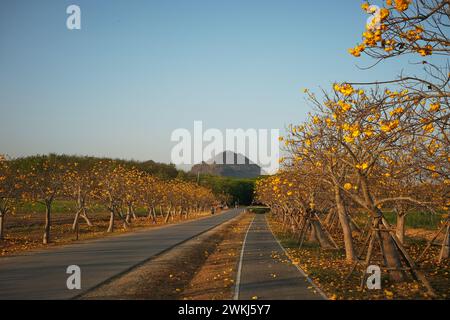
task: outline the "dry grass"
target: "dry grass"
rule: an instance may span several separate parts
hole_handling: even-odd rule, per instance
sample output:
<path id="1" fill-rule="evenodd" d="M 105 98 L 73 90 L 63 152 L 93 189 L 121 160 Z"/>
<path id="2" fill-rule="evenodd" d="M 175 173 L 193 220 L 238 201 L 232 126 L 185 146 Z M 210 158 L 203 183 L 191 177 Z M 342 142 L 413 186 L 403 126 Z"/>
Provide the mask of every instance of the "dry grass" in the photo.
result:
<path id="1" fill-rule="evenodd" d="M 242 219 L 225 234 L 223 239 L 216 247 L 212 253 L 208 253 L 208 257 L 202 267 L 198 270 L 188 286 L 184 289 L 180 298 L 186 300 L 232 300 L 234 293 L 233 291 L 236 277 L 238 260 L 245 233 L 252 218 L 252 215 L 247 215 Z"/>
<path id="2" fill-rule="evenodd" d="M 292 261 L 300 266 L 331 299 L 348 300 L 374 300 L 397 299 L 401 300 L 412 299 L 430 299 L 421 283 L 410 279 L 404 283 L 392 283 L 386 274 L 382 278 L 382 290 L 375 290 L 359 289 L 363 272 L 362 268 L 357 268 L 355 272 L 347 279 L 353 265 L 345 262 L 345 252 L 341 250 L 322 250 L 317 245 L 306 243 L 300 250 L 296 241 L 281 230 L 281 226 L 276 220 L 269 219 L 272 229 L 289 253 Z M 419 267 L 425 274 L 437 294 L 437 299 L 448 299 L 450 295 L 450 261 L 446 261 L 440 264 L 436 263 L 439 247 L 432 247 Z M 424 233 L 423 230 L 418 232 L 408 231 L 407 249 L 412 258 L 417 259 L 426 244 L 426 240 L 417 236 L 422 234 L 429 238 L 429 232 Z"/>

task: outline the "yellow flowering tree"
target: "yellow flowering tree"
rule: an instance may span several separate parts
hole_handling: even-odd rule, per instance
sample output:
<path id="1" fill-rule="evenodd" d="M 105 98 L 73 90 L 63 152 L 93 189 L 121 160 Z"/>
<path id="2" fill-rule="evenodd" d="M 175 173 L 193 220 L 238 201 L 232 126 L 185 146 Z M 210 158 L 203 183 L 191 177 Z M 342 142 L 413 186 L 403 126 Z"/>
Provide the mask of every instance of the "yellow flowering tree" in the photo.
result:
<path id="1" fill-rule="evenodd" d="M 19 190 L 21 186 L 17 173 L 11 163 L 7 160 L 6 156 L 0 155 L 0 240 L 4 239 L 5 220 L 7 215 L 14 213 L 15 208 Z"/>

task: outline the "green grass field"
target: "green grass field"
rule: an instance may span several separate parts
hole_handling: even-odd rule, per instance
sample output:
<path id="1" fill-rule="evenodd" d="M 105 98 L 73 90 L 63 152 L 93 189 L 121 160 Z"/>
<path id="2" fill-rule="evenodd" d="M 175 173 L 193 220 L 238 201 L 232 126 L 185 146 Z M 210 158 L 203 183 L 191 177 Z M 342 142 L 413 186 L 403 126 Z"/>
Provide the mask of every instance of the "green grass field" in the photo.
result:
<path id="1" fill-rule="evenodd" d="M 436 214 L 421 212 L 412 212 L 407 215 L 405 219 L 405 223 L 407 228 L 421 228 L 431 230 L 437 229 L 442 219 L 441 214 Z M 385 216 L 386 220 L 391 224 L 396 224 L 396 214 L 393 212 L 385 212 L 384 216 Z"/>

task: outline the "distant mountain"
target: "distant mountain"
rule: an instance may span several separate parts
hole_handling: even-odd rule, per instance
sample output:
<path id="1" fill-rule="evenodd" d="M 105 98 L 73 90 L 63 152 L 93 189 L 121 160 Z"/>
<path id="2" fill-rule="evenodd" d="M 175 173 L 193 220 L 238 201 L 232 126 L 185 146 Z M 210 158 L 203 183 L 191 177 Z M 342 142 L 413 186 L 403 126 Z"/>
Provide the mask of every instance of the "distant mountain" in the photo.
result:
<path id="1" fill-rule="evenodd" d="M 209 160 L 205 163 L 211 164 L 215 164 L 213 163 L 220 164 L 255 164 L 249 159 L 245 156 L 231 151 L 225 151 L 217 155 L 212 159 Z"/>
<path id="2" fill-rule="evenodd" d="M 196 174 L 208 174 L 228 177 L 245 178 L 254 178 L 261 175 L 261 167 L 249 160 L 248 158 L 241 154 L 237 154 L 230 151 L 224 151 L 206 162 L 194 165 L 191 170 L 191 173 Z"/>

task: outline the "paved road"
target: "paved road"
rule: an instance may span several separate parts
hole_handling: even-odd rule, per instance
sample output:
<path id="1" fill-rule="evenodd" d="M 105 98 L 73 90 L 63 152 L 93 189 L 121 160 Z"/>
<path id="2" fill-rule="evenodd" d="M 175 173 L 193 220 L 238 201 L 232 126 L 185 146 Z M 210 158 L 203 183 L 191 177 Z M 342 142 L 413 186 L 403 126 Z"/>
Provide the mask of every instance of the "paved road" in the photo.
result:
<path id="1" fill-rule="evenodd" d="M 224 222 L 237 216 L 243 210 L 234 209 L 212 217 L 151 230 L 143 230 L 128 234 L 100 239 L 19 256 L 0 258 L 0 299 L 69 299 L 83 293 L 116 275 L 122 273 L 169 248 Z M 82 290 L 68 290 L 66 285 L 67 277 L 66 270 L 69 265 L 77 265 L 81 268 Z"/>
<path id="2" fill-rule="evenodd" d="M 239 287 L 236 297 L 240 300 L 251 300 L 254 296 L 261 300 L 318 300 L 326 298 L 316 290 L 315 294 L 313 290 L 307 288 L 312 286 L 305 275 L 295 266 L 291 263 L 286 261 L 288 258 L 269 228 L 264 214 L 256 214 L 252 224 L 249 228 L 246 239 L 243 254 Z"/>

